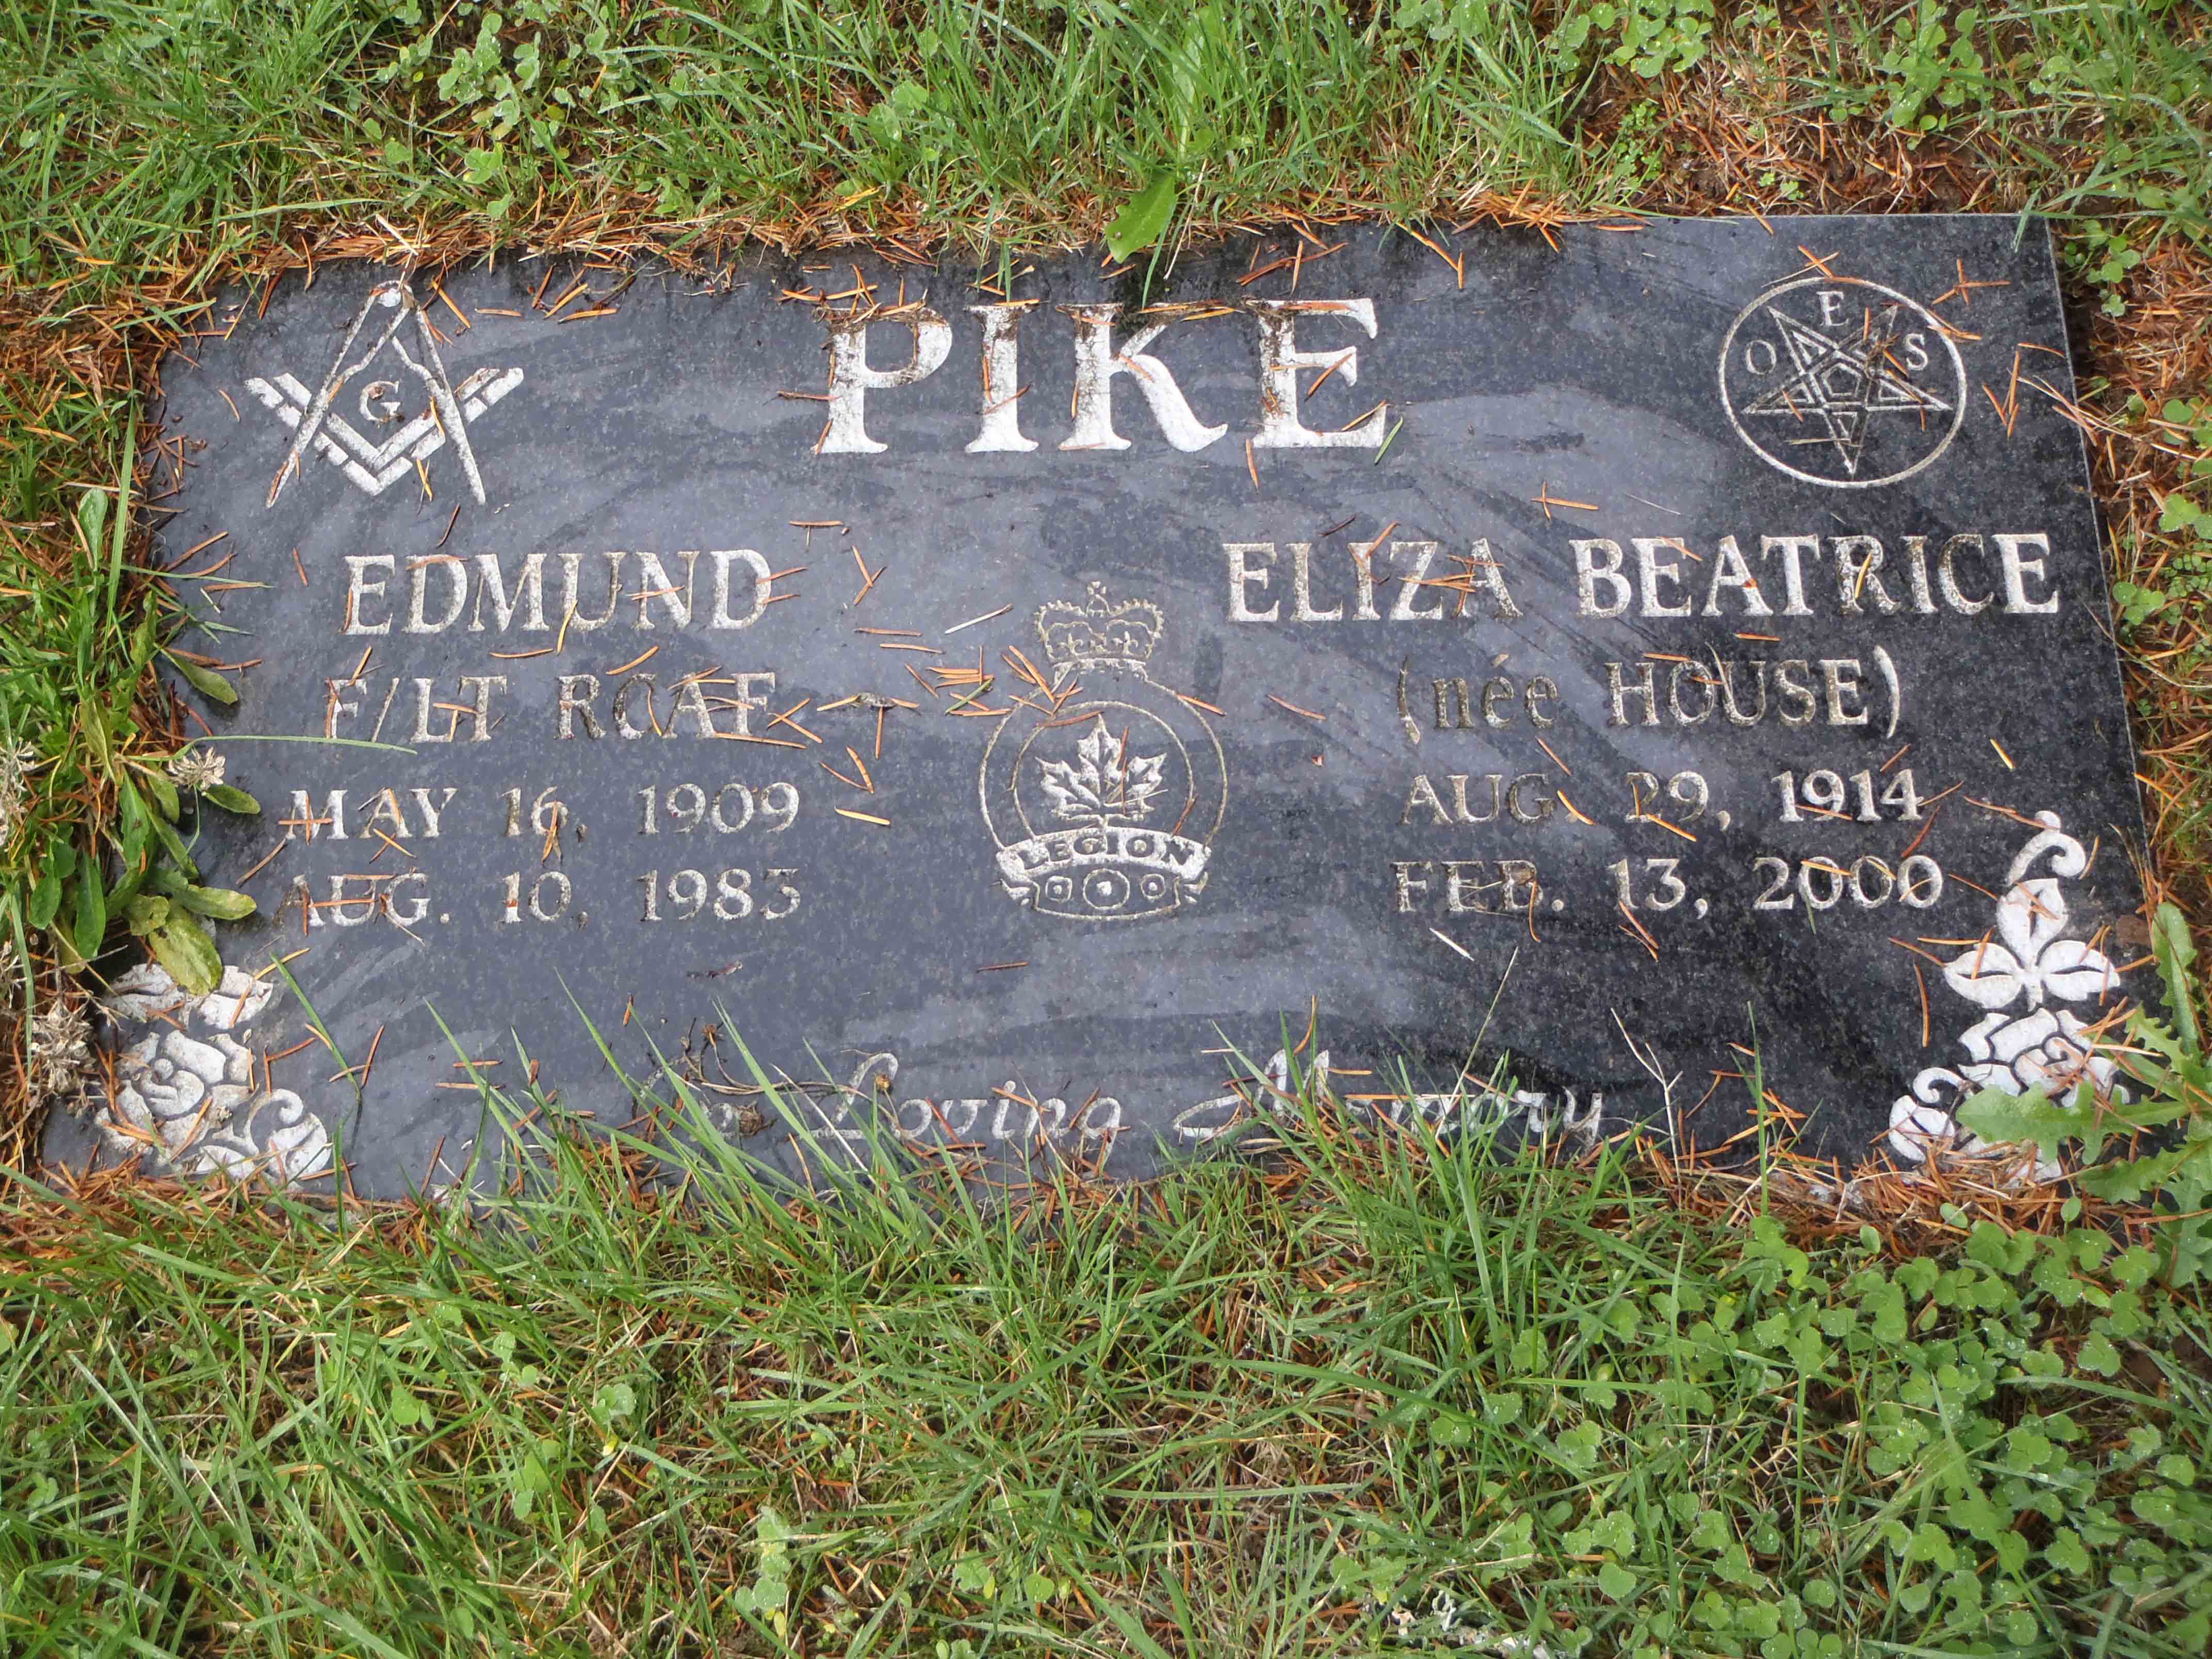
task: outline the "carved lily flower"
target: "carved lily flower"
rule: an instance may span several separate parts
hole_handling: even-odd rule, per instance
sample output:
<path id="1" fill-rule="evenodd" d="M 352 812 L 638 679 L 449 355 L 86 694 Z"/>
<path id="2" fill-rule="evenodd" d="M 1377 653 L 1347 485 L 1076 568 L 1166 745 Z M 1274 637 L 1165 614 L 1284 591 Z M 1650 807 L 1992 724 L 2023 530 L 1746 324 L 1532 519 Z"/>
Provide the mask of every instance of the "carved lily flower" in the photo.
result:
<path id="1" fill-rule="evenodd" d="M 1985 1009 L 2003 1009 L 2025 992 L 2029 1009 L 2040 1007 L 2048 997 L 2073 1001 L 2095 1000 L 2120 988 L 2118 969 L 2105 956 L 2084 942 L 2063 936 L 2068 912 L 2057 880 L 2047 877 L 2016 882 L 1998 905 L 1996 939 L 1977 945 L 1942 968 L 1945 979 L 1954 991 Z"/>
<path id="2" fill-rule="evenodd" d="M 1950 1069 L 1939 1067 L 1924 1070 L 1914 1082 L 1915 1093 L 1899 1097 L 1892 1105 L 1887 1144 L 1893 1155 L 1904 1164 L 1920 1164 L 1933 1152 L 1948 1152 L 1956 1147 L 1963 1133 L 1953 1110 L 1964 1088 L 1964 1079 Z"/>
<path id="3" fill-rule="evenodd" d="M 2100 1099 L 2124 1100 L 2118 1066 L 2100 1045 L 2093 1028 L 2065 1008 L 2045 1006 L 2047 1000 L 2087 1002 L 2119 989 L 2119 970 L 2103 954 L 2080 940 L 2063 937 L 2069 915 L 2057 878 L 2026 873 L 2047 859 L 2059 877 L 2084 874 L 2089 861 L 2079 841 L 2064 834 L 2059 815 L 2045 810 L 2034 816 L 2038 831 L 2013 861 L 2009 888 L 1997 906 L 1996 939 L 1985 939 L 1943 968 L 1946 981 L 1957 994 L 1990 1012 L 1958 1038 L 1968 1058 L 1957 1067 L 1925 1068 L 1891 1108 L 1887 1147 L 1901 1164 L 1918 1164 L 1947 1152 L 1974 1158 L 2008 1152 L 1988 1146 L 1958 1121 L 1959 1108 L 1982 1088 L 2018 1097 L 2038 1088 L 2051 1100 L 2064 1102 L 2086 1081 Z M 2048 1182 L 2063 1174 L 2061 1164 L 2039 1151 L 2033 1162 L 2015 1164 L 2011 1176 Z"/>

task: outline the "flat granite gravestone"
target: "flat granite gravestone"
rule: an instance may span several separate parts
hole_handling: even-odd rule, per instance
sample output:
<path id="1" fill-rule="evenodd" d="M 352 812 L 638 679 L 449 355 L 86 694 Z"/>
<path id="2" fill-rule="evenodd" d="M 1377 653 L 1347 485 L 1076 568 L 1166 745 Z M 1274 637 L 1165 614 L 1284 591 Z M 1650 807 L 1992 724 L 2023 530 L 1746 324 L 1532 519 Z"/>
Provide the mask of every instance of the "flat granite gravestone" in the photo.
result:
<path id="1" fill-rule="evenodd" d="M 1381 227 L 1254 239 L 1113 271 L 1088 255 L 975 267 L 848 254 L 738 263 L 711 279 L 510 256 L 439 280 L 356 264 L 230 296 L 163 368 L 160 550 L 205 629 L 179 641 L 237 682 L 235 709 L 182 692 L 179 727 L 264 805 L 258 817 L 197 812 L 201 879 L 253 895 L 258 915 L 216 929 L 229 972 L 208 996 L 118 963 L 116 1097 L 54 1135 L 57 1158 L 140 1149 L 173 1169 L 325 1181 L 341 1157 L 358 1192 L 390 1196 L 455 1181 L 485 1121 L 476 1079 L 623 1123 L 635 1080 L 683 1077 L 744 1145 L 794 1170 L 865 1132 L 1132 1175 L 1222 1144 L 1316 1070 L 1353 1116 L 1587 1142 L 1637 1124 L 1710 1150 L 1764 1130 L 1846 1163 L 1954 1134 L 1953 1107 L 1981 1085 L 2114 1075 L 2081 1034 L 2133 993 L 2142 829 L 2100 556 L 2048 237 L 2006 216 L 1644 223 L 1426 240 Z M 753 1070 L 804 1086 L 766 1110 Z"/>

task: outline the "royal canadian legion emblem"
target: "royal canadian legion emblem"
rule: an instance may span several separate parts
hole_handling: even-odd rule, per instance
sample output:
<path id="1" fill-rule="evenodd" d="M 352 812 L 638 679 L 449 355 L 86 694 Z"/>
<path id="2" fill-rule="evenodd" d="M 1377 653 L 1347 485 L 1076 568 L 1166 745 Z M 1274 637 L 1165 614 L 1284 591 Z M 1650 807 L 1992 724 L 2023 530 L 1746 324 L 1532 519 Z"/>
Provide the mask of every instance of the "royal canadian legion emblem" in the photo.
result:
<path id="1" fill-rule="evenodd" d="M 1040 609 L 1035 624 L 1048 662 L 1049 702 L 1033 698 L 1000 722 L 985 752 L 979 783 L 983 816 L 997 845 L 996 870 L 1007 895 L 1041 915 L 1085 921 L 1133 921 L 1171 915 L 1195 900 L 1206 884 L 1212 837 L 1226 810 L 1226 769 L 1220 744 L 1208 722 L 1181 697 L 1151 681 L 1147 668 L 1165 626 L 1160 607 L 1140 599 L 1109 604 L 1102 585 L 1092 584 L 1085 606 L 1056 599 Z"/>

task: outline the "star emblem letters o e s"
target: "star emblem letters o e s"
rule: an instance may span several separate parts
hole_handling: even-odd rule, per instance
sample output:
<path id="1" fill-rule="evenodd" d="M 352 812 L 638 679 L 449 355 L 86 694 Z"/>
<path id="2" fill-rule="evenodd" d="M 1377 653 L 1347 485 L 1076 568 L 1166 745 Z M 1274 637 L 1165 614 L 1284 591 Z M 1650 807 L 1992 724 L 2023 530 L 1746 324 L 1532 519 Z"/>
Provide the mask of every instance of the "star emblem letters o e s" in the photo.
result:
<path id="1" fill-rule="evenodd" d="M 1732 428 L 1753 453 L 1784 473 L 1809 483 L 1845 489 L 1898 483 L 1927 468 L 1948 448 L 1963 420 L 1966 404 L 1965 366 L 1947 330 L 1925 307 L 1898 291 L 1863 279 L 1814 276 L 1785 283 L 1764 293 L 1736 315 L 1723 343 L 1718 372 L 1722 402 Z"/>

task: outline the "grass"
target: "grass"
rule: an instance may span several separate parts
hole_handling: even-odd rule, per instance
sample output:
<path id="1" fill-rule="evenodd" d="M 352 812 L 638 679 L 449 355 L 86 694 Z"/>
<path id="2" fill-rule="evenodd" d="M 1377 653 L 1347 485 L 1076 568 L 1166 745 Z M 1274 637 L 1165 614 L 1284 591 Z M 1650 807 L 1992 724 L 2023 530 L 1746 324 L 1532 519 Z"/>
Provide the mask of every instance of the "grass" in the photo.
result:
<path id="1" fill-rule="evenodd" d="M 1273 1173 L 1203 1168 L 1139 1194 L 1051 1189 L 1019 1211 L 929 1170 L 793 1202 L 702 1141 L 679 1206 L 607 1146 L 556 1141 L 538 1180 L 487 1210 L 273 1211 L 231 1195 L 112 1185 L 64 1200 L 19 1186 L 0 1209 L 0 1653 L 1293 1654 L 1464 1648 L 1503 1654 L 2203 1653 L 2210 1637 L 2212 1330 L 2163 1218 L 2049 1196 L 2000 1223 L 1926 1194 L 1903 1237 L 1777 1220 L 1754 1184 L 1717 1201 L 1611 1156 L 1583 1170 L 1423 1146 L 1356 1149 L 1318 1127 Z M 26 1165 L 41 1109 L 75 1084 L 66 1025 L 95 954 L 197 948 L 166 761 L 180 742 L 147 678 L 172 605 L 150 574 L 131 465 L 156 364 L 222 284 L 362 254 L 464 262 L 495 243 L 703 258 L 744 239 L 1032 246 L 1094 238 L 1133 200 L 1167 210 L 1170 240 L 1285 215 L 1538 222 L 1582 211 L 2041 211 L 2057 224 L 2156 854 L 2152 887 L 2212 921 L 2212 15 L 2194 3 L 1754 4 L 1212 0 L 874 0 L 393 3 L 392 0 L 15 0 L 0 18 L 0 1164 Z"/>
<path id="2" fill-rule="evenodd" d="M 2145 1293 L 2154 1256 L 2095 1227 L 1958 1229 L 1938 1256 L 1888 1251 L 1870 1228 L 1799 1247 L 1745 1188 L 1738 1213 L 1699 1215 L 1609 1156 L 1582 1170 L 1460 1148 L 1355 1146 L 1313 1124 L 1273 1176 L 1216 1165 L 1139 1194 L 1048 1187 L 1016 1207 L 929 1169 L 859 1180 L 818 1202 L 767 1192 L 707 1129 L 682 1172 L 685 1203 L 644 1193 L 620 1149 L 572 1139 L 540 1146 L 541 1176 L 477 1213 L 423 1207 L 297 1217 L 118 1186 L 67 1213 L 21 1206 L 9 1221 L 0 1317 L 0 1646 L 15 1654 L 1329 1654 L 1437 1650 L 1803 1655 L 1994 1651 L 2193 1656 L 2212 1638 L 2212 1319 L 2199 1299 Z"/>
<path id="3" fill-rule="evenodd" d="M 29 100 L 0 228 L 9 264 L 108 287 L 81 258 L 137 260 L 191 239 L 216 259 L 251 249 L 301 215 L 383 213 L 401 224 L 463 217 L 489 229 L 608 211 L 714 229 L 838 214 L 851 228 L 959 228 L 975 239 L 1050 234 L 1164 164 L 1216 209 L 1298 201 L 1356 168 L 1374 200 L 1407 213 L 1428 210 L 1438 177 L 1498 178 L 1563 193 L 1582 183 L 1576 148 L 1561 130 L 1578 73 L 1518 20 L 1480 44 L 1413 57 L 1396 49 L 1401 32 L 1330 4 L 1273 8 L 952 3 L 623 8 L 602 0 L 438 7 L 325 3 L 17 8 L 12 46 Z"/>

